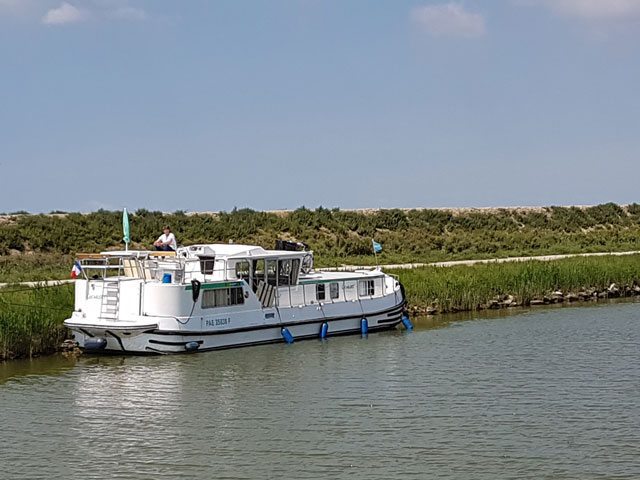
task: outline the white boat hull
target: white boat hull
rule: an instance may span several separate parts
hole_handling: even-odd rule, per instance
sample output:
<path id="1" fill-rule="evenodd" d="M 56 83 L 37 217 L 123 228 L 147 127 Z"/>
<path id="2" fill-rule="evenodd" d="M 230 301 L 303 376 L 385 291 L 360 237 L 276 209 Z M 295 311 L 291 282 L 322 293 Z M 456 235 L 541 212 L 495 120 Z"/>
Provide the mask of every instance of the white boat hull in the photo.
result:
<path id="1" fill-rule="evenodd" d="M 331 336 L 360 333 L 362 319 L 366 318 L 369 333 L 396 327 L 402 320 L 404 304 L 398 304 L 389 309 L 364 315 L 362 314 L 343 317 L 319 318 L 298 322 L 276 323 L 208 331 L 169 330 L 158 328 L 155 324 L 137 325 L 124 325 L 115 323 L 111 325 L 75 325 L 71 322 L 67 322 L 67 326 L 72 330 L 79 347 L 88 351 L 135 354 L 167 354 L 217 350 L 247 346 L 281 342 L 285 341 L 282 331 L 285 327 L 295 340 L 319 338 L 322 324 L 327 322 L 328 328 L 327 335 Z M 95 344 L 94 339 L 106 339 L 106 345 L 98 350 L 92 350 L 86 346 Z"/>
<path id="2" fill-rule="evenodd" d="M 363 318 L 369 331 L 392 328 L 402 321 L 405 298 L 403 287 L 396 278 L 377 269 L 347 273 L 339 272 L 315 272 L 304 267 L 312 252 L 300 251 L 269 251 L 257 246 L 210 244 L 182 248 L 171 258 L 158 258 L 147 252 L 109 252 L 81 255 L 83 277 L 75 281 L 75 311 L 64 323 L 71 331 L 80 348 L 100 352 L 135 353 L 179 353 L 220 349 L 319 337 L 321 332 L 329 336 L 360 332 Z"/>

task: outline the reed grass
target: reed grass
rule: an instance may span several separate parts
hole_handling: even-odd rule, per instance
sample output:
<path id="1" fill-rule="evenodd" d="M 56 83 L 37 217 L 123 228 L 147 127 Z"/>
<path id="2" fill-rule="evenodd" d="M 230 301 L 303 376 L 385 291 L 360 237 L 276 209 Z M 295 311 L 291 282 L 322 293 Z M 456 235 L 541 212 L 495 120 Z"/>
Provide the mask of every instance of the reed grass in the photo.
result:
<path id="1" fill-rule="evenodd" d="M 640 283 L 640 255 L 583 257 L 551 261 L 532 261 L 504 263 L 477 264 L 472 266 L 426 267 L 407 270 L 388 271 L 398 275 L 406 290 L 410 306 L 424 307 L 435 303 L 440 311 L 465 310 L 478 310 L 483 308 L 493 299 L 500 296 L 512 295 L 519 304 L 527 304 L 532 300 L 559 290 L 566 292 L 577 292 L 590 288 L 601 290 L 607 288 L 612 284 L 633 286 Z"/>
<path id="2" fill-rule="evenodd" d="M 405 287 L 409 304 L 418 307 L 424 307 L 435 303 L 440 311 L 465 310 L 476 310 L 484 308 L 491 300 L 499 296 L 512 295 L 519 304 L 527 304 L 532 300 L 559 290 L 565 292 L 577 292 L 591 287 L 602 291 L 614 283 L 620 286 L 640 284 L 640 255 L 583 257 L 551 261 L 535 261 L 481 264 L 471 266 L 425 267 L 408 270 L 388 271 L 398 275 Z M 26 357 L 54 352 L 68 334 L 62 323 L 72 313 L 74 300 L 73 285 L 66 284 L 58 287 L 27 288 L 20 286 L 10 286 L 0 290 L 0 359 Z"/>
<path id="3" fill-rule="evenodd" d="M 0 255 L 0 282 L 49 281 L 69 278 L 74 261 L 74 256 L 69 254 L 51 253 L 33 253 L 29 254 L 9 255 Z"/>
<path id="4" fill-rule="evenodd" d="M 26 288 L 21 286 L 10 286 L 0 289 L 0 360 L 35 356 L 55 352 L 61 343 L 66 337 L 67 331 L 63 324 L 64 319 L 68 318 L 73 310 L 74 296 L 73 284 L 66 284 L 61 286 L 49 287 Z"/>

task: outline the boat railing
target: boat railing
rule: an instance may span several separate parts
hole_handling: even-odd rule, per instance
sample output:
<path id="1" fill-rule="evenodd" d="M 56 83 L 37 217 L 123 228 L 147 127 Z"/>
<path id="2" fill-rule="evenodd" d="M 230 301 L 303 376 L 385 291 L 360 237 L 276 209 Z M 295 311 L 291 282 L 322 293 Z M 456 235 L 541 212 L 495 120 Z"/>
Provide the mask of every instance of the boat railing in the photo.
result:
<path id="1" fill-rule="evenodd" d="M 327 280 L 320 282 L 311 282 L 279 287 L 276 299 L 276 306 L 280 308 L 293 308 L 303 306 L 316 305 L 320 307 L 328 304 L 332 304 L 350 302 L 355 302 L 377 298 L 395 294 L 395 288 L 387 289 L 386 276 L 378 276 L 370 278 L 365 277 L 361 279 L 337 279 Z M 372 281 L 373 294 L 369 294 L 370 290 L 365 292 L 360 290 L 360 281 Z M 321 299 L 316 285 L 324 285 L 324 297 Z M 338 284 L 338 295 L 332 294 L 330 284 Z"/>
<path id="2" fill-rule="evenodd" d="M 76 258 L 82 269 L 82 274 L 85 279 L 92 280 L 96 280 L 100 279 L 105 280 L 109 277 L 117 277 L 122 275 L 122 270 L 123 266 L 120 262 L 116 263 L 110 257 L 100 254 L 78 254 Z"/>
<path id="3" fill-rule="evenodd" d="M 81 254 L 77 255 L 84 277 L 89 280 L 118 281 L 140 279 L 147 281 L 167 282 L 177 284 L 188 283 L 195 278 L 202 282 L 228 280 L 245 281 L 251 287 L 249 278 L 238 277 L 234 267 L 229 267 L 226 262 L 224 268 L 214 265 L 203 272 L 198 258 L 182 258 L 166 254 L 172 252 L 134 252 L 130 254 L 121 254 Z M 274 306 L 281 308 L 289 308 L 313 305 L 321 306 L 329 304 L 360 301 L 398 294 L 394 286 L 398 280 L 396 275 L 382 274 L 354 279 L 336 279 L 303 282 L 293 285 L 277 285 Z M 320 295 L 317 285 L 324 285 L 324 296 Z M 337 292 L 330 284 L 338 284 Z M 364 287 L 360 282 L 372 282 Z M 387 283 L 391 279 L 391 284 Z"/>
<path id="4" fill-rule="evenodd" d="M 146 281 L 166 281 L 165 275 L 170 275 L 170 283 L 188 283 L 195 279 L 204 282 L 234 279 L 236 275 L 235 266 L 231 267 L 225 262 L 225 267 L 220 267 L 216 262 L 210 267 L 202 268 L 199 258 L 191 258 L 177 257 L 174 252 L 120 252 L 113 254 L 107 253 L 100 254 L 78 254 L 77 259 L 81 266 L 84 278 L 91 280 L 115 280 L 112 276 L 121 279 L 142 279 Z"/>

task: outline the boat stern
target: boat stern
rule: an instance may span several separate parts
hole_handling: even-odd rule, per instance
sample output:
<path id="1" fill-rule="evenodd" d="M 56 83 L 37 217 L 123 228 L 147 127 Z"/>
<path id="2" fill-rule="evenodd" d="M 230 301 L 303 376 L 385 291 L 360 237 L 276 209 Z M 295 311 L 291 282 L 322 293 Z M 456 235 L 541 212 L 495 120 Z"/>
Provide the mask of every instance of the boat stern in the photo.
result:
<path id="1" fill-rule="evenodd" d="M 158 328 L 158 323 L 152 323 L 104 322 L 87 321 L 80 312 L 74 312 L 71 318 L 64 321 L 64 325 L 71 330 L 73 340 L 78 343 L 78 347 L 85 351 L 108 351 L 134 353 L 144 353 L 148 344 L 148 335 Z"/>

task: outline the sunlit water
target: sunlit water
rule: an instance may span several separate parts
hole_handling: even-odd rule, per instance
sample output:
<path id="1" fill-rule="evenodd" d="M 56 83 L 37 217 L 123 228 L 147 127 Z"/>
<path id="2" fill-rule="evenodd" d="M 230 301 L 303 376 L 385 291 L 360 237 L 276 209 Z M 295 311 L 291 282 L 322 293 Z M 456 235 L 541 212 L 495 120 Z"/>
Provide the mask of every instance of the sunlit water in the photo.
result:
<path id="1" fill-rule="evenodd" d="M 415 331 L 374 334 L 365 339 L 354 336 L 181 356 L 149 357 L 82 357 L 77 361 L 57 356 L 30 361 L 0 364 L 0 479 L 97 478 L 186 478 L 209 479 L 305 478 L 396 479 L 428 478 L 457 479 L 547 478 L 551 479 L 640 478 L 640 303 L 622 303 L 608 306 L 532 310 L 505 317 L 465 319 L 453 317 L 417 321 Z"/>

